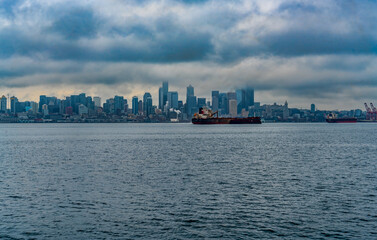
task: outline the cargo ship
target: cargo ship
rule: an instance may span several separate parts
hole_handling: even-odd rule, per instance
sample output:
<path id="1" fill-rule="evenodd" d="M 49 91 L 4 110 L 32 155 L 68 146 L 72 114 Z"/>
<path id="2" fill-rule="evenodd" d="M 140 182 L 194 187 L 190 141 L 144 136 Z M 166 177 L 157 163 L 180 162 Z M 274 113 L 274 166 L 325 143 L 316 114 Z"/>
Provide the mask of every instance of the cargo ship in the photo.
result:
<path id="1" fill-rule="evenodd" d="M 355 123 L 357 122 L 357 118 L 352 117 L 338 118 L 336 114 L 332 113 L 328 114 L 330 115 L 327 115 L 326 122 L 331 123 Z"/>
<path id="2" fill-rule="evenodd" d="M 261 124 L 261 120 L 260 117 L 254 117 L 234 118 L 218 117 L 218 111 L 217 111 L 213 113 L 210 109 L 204 108 L 200 108 L 198 113 L 195 113 L 193 118 L 192 119 L 192 123 L 195 124 Z"/>

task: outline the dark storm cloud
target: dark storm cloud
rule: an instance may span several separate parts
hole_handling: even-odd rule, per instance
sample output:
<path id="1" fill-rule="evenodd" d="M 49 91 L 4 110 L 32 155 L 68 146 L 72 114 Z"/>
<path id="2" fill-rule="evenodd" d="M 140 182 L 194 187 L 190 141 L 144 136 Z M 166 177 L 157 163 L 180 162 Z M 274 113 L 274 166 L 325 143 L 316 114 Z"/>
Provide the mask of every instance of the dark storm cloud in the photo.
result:
<path id="1" fill-rule="evenodd" d="M 65 6 L 61 4 L 53 5 L 43 12 L 51 12 L 43 18 L 44 23 L 32 30 L 23 28 L 22 24 L 6 27 L 0 30 L 1 56 L 8 57 L 14 54 L 27 56 L 39 52 L 47 55 L 54 59 L 89 61 L 172 62 L 200 61 L 198 60 L 227 62 L 238 61 L 248 57 L 269 55 L 282 56 L 297 56 L 321 54 L 375 54 L 377 50 L 376 33 L 359 29 L 368 29 L 372 26 L 364 26 L 367 20 L 377 20 L 363 16 L 362 22 L 357 22 L 342 15 L 346 10 L 334 9 L 333 15 L 339 15 L 339 21 L 347 24 L 347 30 L 336 32 L 329 26 L 323 25 L 327 20 L 321 20 L 322 16 L 328 17 L 328 12 L 313 4 L 297 2 L 283 3 L 275 10 L 271 12 L 273 21 L 268 24 L 269 16 L 257 8 L 252 8 L 246 11 L 222 8 L 210 1 L 209 6 L 193 18 L 182 16 L 173 12 L 163 13 L 159 16 L 141 16 L 125 18 L 120 17 L 121 22 L 114 22 L 111 17 L 101 16 L 101 11 L 94 6 L 73 5 Z M 199 4 L 204 4 L 208 1 L 178 1 L 171 5 L 186 4 L 193 9 Z M 13 10 L 14 4 L 6 0 L 4 5 L 8 11 L 18 12 Z M 266 23 L 261 22 L 257 28 L 253 24 L 261 17 L 267 18 Z M 127 6 L 128 13 L 132 16 L 133 6 Z M 122 16 L 123 12 L 119 11 L 113 14 Z M 245 25 L 243 29 L 237 29 L 237 25 Z M 25 14 L 25 10 L 19 10 L 18 14 Z M 283 21 L 281 29 L 274 27 L 279 25 Z M 313 19 L 305 20 L 306 15 Z M 88 39 L 84 45 L 81 40 Z M 142 4 L 154 3 L 147 1 Z M 212 10 L 212 6 L 219 8 Z M 189 11 L 185 14 L 195 13 Z"/>
<path id="2" fill-rule="evenodd" d="M 69 40 L 76 40 L 81 37 L 85 37 L 89 38 L 95 36 L 97 32 L 99 23 L 99 19 L 95 18 L 92 10 L 79 8 L 77 9 L 73 9 L 69 11 L 65 14 L 54 21 L 52 25 L 49 29 L 53 32 L 57 32 Z"/>

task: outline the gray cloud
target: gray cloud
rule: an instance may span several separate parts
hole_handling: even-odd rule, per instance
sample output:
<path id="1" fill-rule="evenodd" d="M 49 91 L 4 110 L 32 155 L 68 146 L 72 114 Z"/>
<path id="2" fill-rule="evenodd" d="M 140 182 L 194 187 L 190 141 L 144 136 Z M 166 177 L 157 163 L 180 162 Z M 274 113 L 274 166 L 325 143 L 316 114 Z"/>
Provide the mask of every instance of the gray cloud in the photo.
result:
<path id="1" fill-rule="evenodd" d="M 172 86 L 183 88 L 190 83 L 196 84 L 199 94 L 208 94 L 210 89 L 230 90 L 242 86 L 252 86 L 263 92 L 275 92 L 274 96 L 294 96 L 298 98 L 328 99 L 350 93 L 349 88 L 354 88 L 355 94 L 347 97 L 363 96 L 356 89 L 377 88 L 375 77 L 377 45 L 376 17 L 377 4 L 371 1 L 320 1 L 276 0 L 269 2 L 257 0 L 253 1 L 151 1 L 99 1 L 83 2 L 58 0 L 14 1 L 3 0 L 0 5 L 0 87 L 15 88 L 60 84 L 73 85 L 91 85 L 118 86 L 122 84 L 143 84 L 147 86 L 157 86 L 162 80 L 169 80 Z"/>

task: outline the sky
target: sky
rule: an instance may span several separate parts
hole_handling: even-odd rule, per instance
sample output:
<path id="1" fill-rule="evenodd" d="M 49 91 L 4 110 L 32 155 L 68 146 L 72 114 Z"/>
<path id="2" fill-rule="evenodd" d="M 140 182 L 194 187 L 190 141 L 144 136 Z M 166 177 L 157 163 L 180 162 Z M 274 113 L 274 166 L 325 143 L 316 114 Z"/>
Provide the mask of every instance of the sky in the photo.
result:
<path id="1" fill-rule="evenodd" d="M 85 92 L 89 95 L 105 98 L 120 95 L 130 99 L 135 95 L 141 97 L 146 91 L 151 93 L 157 105 L 158 89 L 163 81 L 169 81 L 169 90 L 179 92 L 180 99 L 185 100 L 187 85 L 193 85 L 197 96 L 210 98 L 212 89 L 226 92 L 245 87 L 255 87 L 255 100 L 264 104 L 283 103 L 287 100 L 290 107 L 309 108 L 312 102 L 320 109 L 346 109 L 363 108 L 363 102 L 377 102 L 377 2 L 370 0 L 318 0 L 314 1 L 298 0 L 163 0 L 159 1 L 147 0 L 0 0 L 0 95 L 11 94 L 22 100 L 38 100 L 40 94 L 61 97 Z"/>

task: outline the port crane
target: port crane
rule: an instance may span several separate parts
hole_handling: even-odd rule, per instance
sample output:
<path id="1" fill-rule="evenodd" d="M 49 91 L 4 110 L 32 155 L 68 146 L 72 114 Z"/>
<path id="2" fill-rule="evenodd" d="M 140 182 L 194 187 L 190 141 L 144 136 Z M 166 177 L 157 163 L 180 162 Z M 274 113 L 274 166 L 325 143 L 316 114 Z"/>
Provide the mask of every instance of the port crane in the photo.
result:
<path id="1" fill-rule="evenodd" d="M 366 114 L 366 119 L 368 120 L 372 120 L 373 113 L 371 109 L 367 104 L 368 103 L 364 103 L 364 105 L 366 109 L 367 113 Z"/>
<path id="2" fill-rule="evenodd" d="M 370 105 L 372 109 L 372 118 L 373 120 L 377 120 L 377 111 L 376 107 L 374 107 L 373 103 L 370 103 Z"/>

